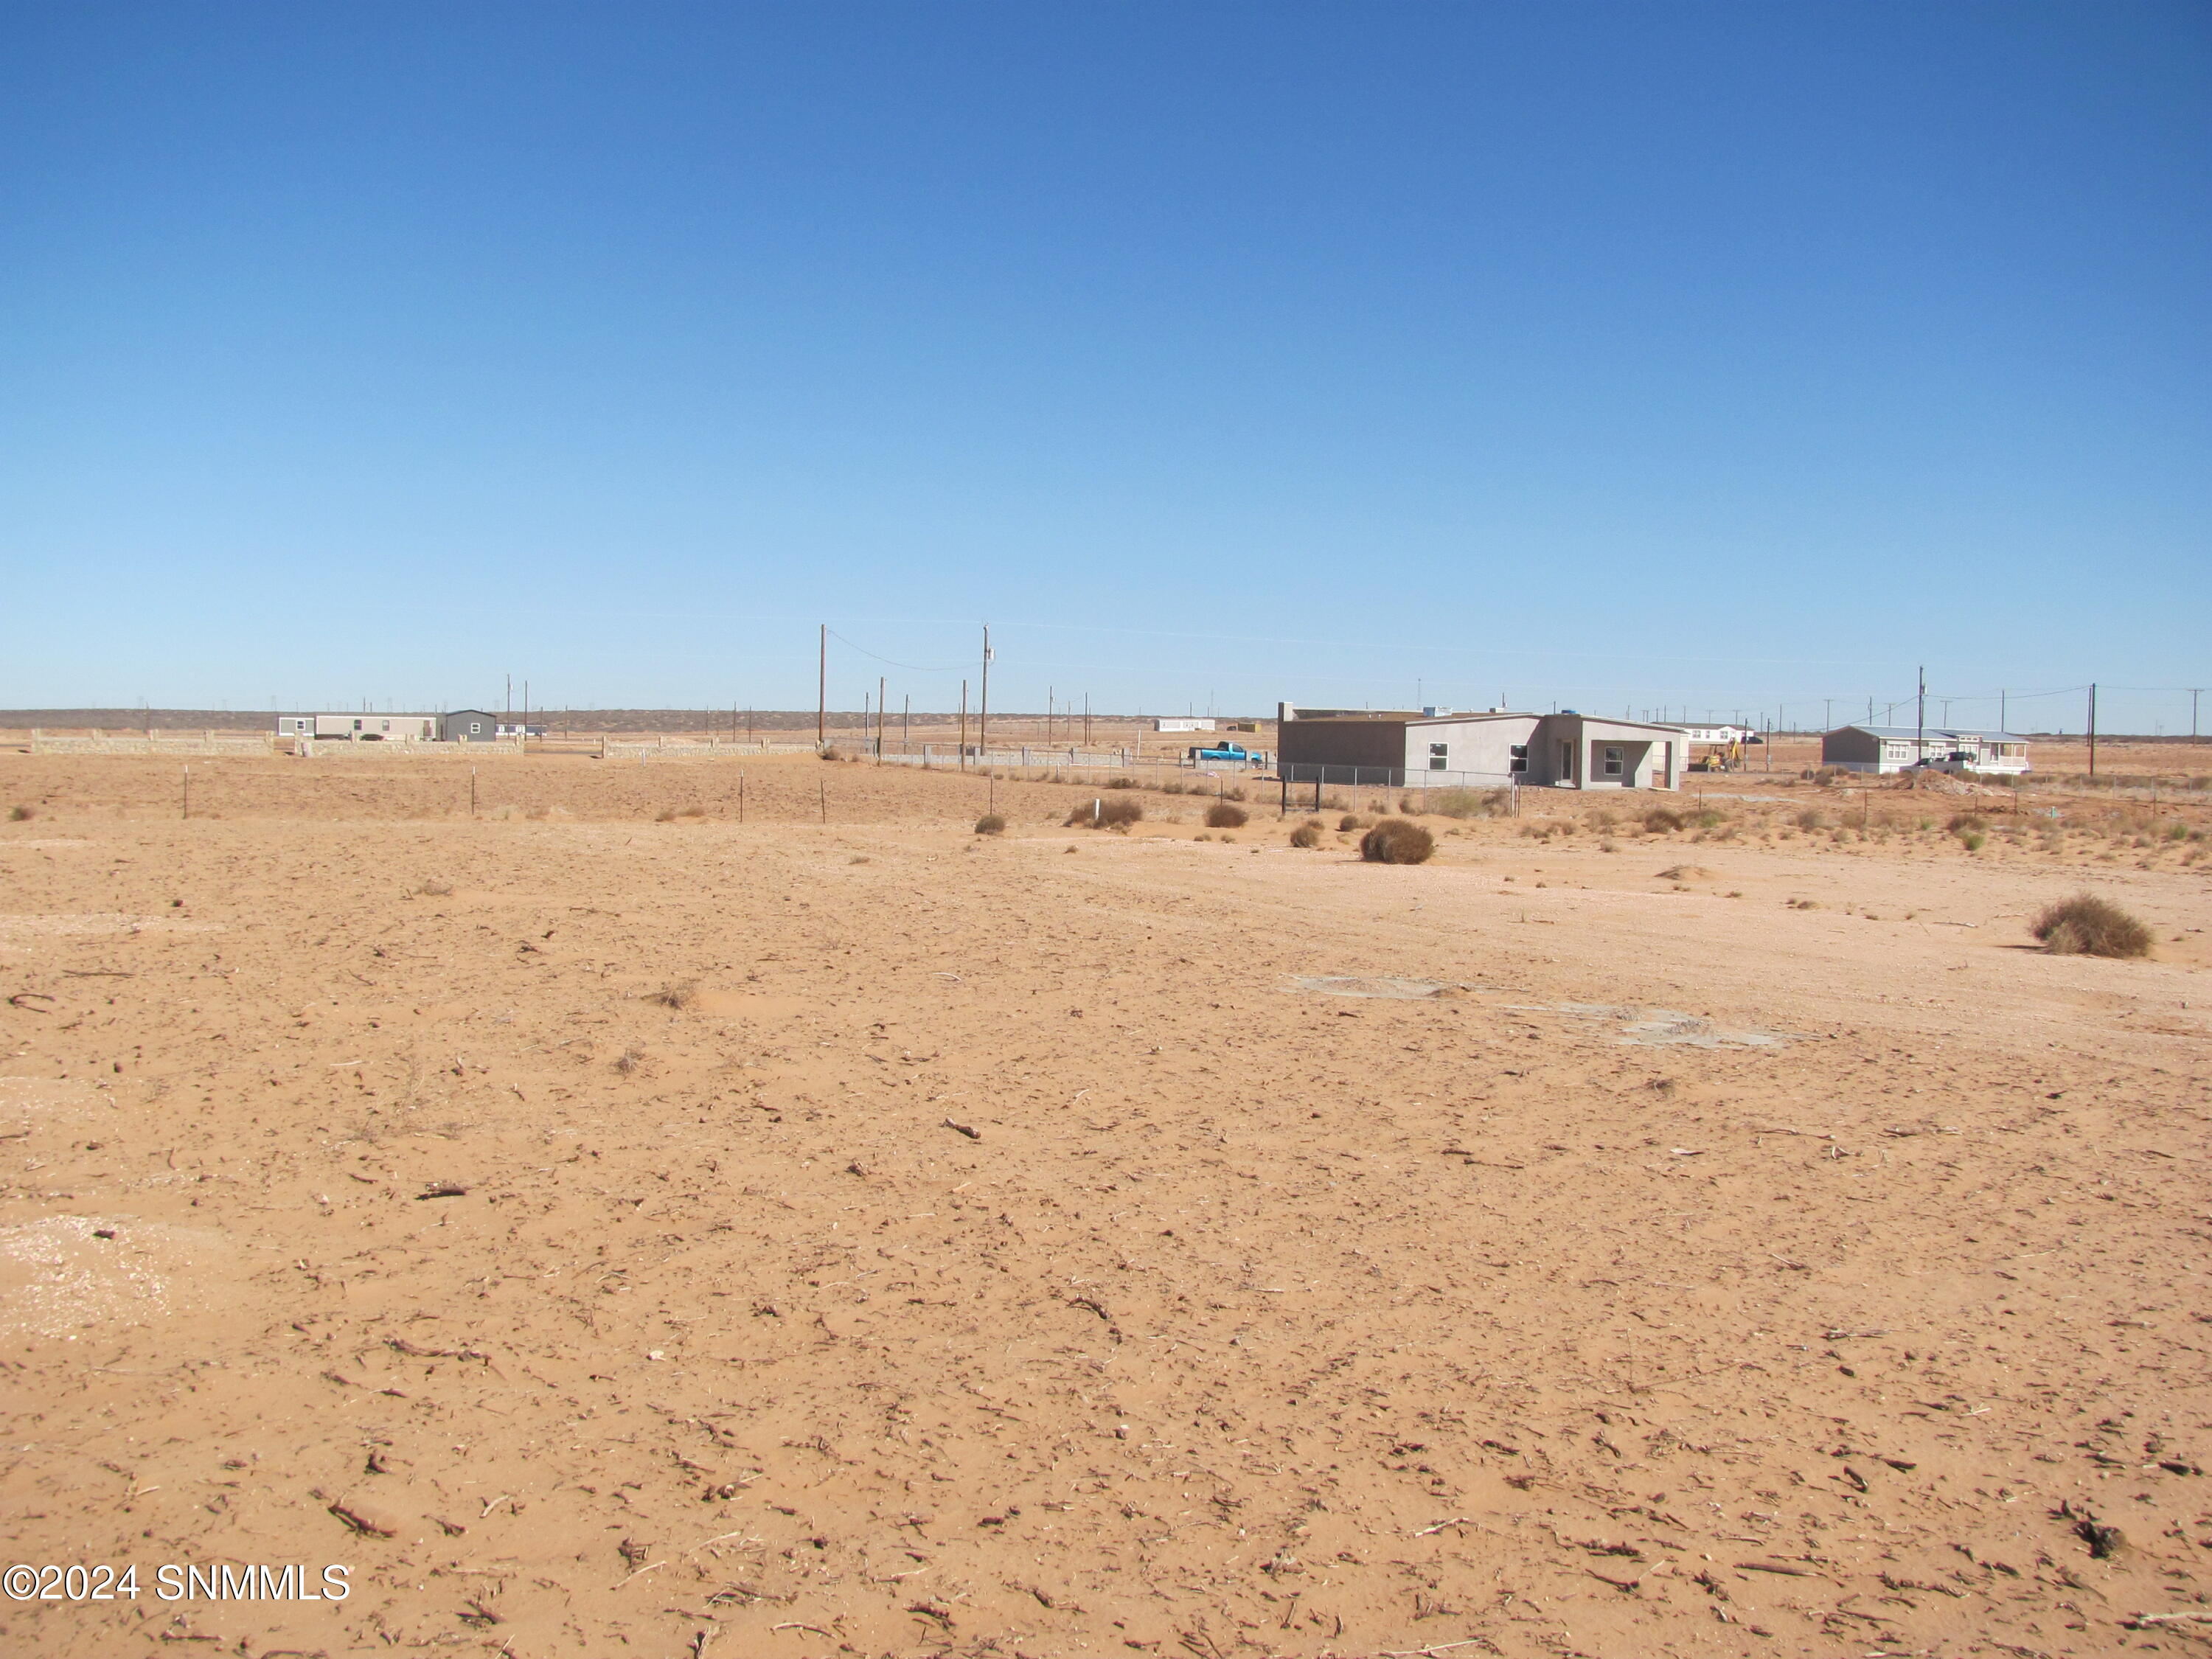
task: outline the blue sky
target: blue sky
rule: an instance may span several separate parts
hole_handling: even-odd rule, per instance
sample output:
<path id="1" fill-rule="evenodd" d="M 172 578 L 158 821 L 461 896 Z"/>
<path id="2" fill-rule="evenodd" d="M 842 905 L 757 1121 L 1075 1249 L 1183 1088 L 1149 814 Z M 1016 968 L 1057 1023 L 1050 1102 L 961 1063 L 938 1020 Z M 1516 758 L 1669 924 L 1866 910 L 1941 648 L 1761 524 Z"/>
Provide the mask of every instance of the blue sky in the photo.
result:
<path id="1" fill-rule="evenodd" d="M 831 700 L 854 706 L 881 672 L 920 708 L 950 707 L 984 620 L 999 646 L 994 703 L 1039 708 L 1049 688 L 1107 708 L 1267 710 L 1278 700 L 1788 711 L 1806 720 L 1909 694 L 1919 661 L 1940 693 L 2205 683 L 2212 602 L 2212 10 L 2199 3 L 2014 4 L 0 5 L 0 706 L 477 702 L 524 674 L 549 704 L 811 706 L 816 623 L 837 629 Z M 2114 690 L 2106 722 L 2186 729 L 2186 695 Z M 2075 695 L 2021 708 L 2079 730 Z"/>

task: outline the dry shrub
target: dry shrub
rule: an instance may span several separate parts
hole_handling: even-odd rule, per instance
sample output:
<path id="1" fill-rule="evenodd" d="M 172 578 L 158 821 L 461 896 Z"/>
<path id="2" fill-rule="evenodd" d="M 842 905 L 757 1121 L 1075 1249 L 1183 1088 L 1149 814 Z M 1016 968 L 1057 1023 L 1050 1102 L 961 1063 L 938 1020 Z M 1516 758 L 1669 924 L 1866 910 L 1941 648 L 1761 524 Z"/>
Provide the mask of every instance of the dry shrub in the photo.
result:
<path id="1" fill-rule="evenodd" d="M 1365 833 L 1360 843 L 1360 855 L 1364 861 L 1394 864 L 1418 864 L 1427 860 L 1434 854 L 1435 838 L 1426 829 L 1404 819 L 1385 817 Z"/>
<path id="2" fill-rule="evenodd" d="M 417 896 L 448 896 L 454 891 L 450 884 L 434 880 L 422 883 L 413 890 Z"/>
<path id="3" fill-rule="evenodd" d="M 1654 807 L 1642 814 L 1641 822 L 1645 831 L 1655 834 L 1677 831 L 1682 829 L 1688 821 L 1683 814 L 1668 808 Z"/>
<path id="4" fill-rule="evenodd" d="M 1110 790 L 1121 790 L 1133 789 L 1139 787 L 1136 780 L 1123 775 L 1109 779 L 1103 787 Z"/>
<path id="5" fill-rule="evenodd" d="M 681 817 L 702 821 L 707 816 L 707 811 L 703 805 L 694 804 L 683 807 L 677 816 Z"/>
<path id="6" fill-rule="evenodd" d="M 1793 821 L 1799 829 L 1809 831 L 1827 827 L 1828 820 L 1826 814 L 1815 809 L 1808 809 L 1796 814 Z"/>
<path id="7" fill-rule="evenodd" d="M 673 808 L 663 808 L 655 816 L 655 823 L 673 823 L 678 814 Z"/>
<path id="8" fill-rule="evenodd" d="M 665 988 L 650 994 L 646 1000 L 660 1006 L 680 1011 L 693 1006 L 697 1001 L 698 989 L 696 982 L 687 981 Z"/>
<path id="9" fill-rule="evenodd" d="M 1970 833 L 1987 831 L 1989 825 L 1987 820 L 1978 813 L 1967 812 L 1955 815 L 1950 818 L 1946 826 L 1947 831 L 1951 834 L 1962 836 Z"/>
<path id="10" fill-rule="evenodd" d="M 16 805 L 10 808 L 9 815 L 10 821 L 16 822 L 28 821 L 36 816 L 35 809 L 27 805 Z"/>
<path id="11" fill-rule="evenodd" d="M 1704 807 L 1696 811 L 1691 820 L 1698 828 L 1709 830 L 1719 827 L 1727 821 L 1727 815 L 1719 810 L 1710 807 Z"/>
<path id="12" fill-rule="evenodd" d="M 627 1077 L 635 1073 L 645 1058 L 642 1052 L 634 1048 L 625 1049 L 623 1053 L 612 1062 L 614 1069 L 622 1075 Z"/>
<path id="13" fill-rule="evenodd" d="M 1458 819 L 1503 816 L 1510 808 L 1510 790 L 1504 789 L 1447 788 L 1427 792 L 1427 811 Z M 1610 823 L 1610 815 L 1604 815 L 1606 822 Z"/>
<path id="14" fill-rule="evenodd" d="M 1313 823 L 1310 822 L 1299 826 L 1291 832 L 1290 841 L 1292 847 L 1303 849 L 1313 849 L 1318 848 L 1321 842 L 1322 832 L 1322 827 Z"/>
<path id="15" fill-rule="evenodd" d="M 2120 958 L 2148 957 L 2154 939 L 2148 927 L 2118 907 L 2089 893 L 2083 893 L 2047 907 L 2033 921 L 2032 931 L 2052 954 L 2087 954 Z"/>
<path id="16" fill-rule="evenodd" d="M 1346 833 L 1360 829 L 1363 824 L 1363 820 L 1354 814 L 1347 812 L 1341 817 L 1337 826 L 1339 832 Z"/>
<path id="17" fill-rule="evenodd" d="M 1066 827 L 1087 826 L 1103 829 L 1124 828 L 1142 819 L 1146 814 L 1143 802 L 1126 796 L 1114 799 L 1095 800 L 1091 803 L 1079 804 L 1073 809 L 1065 821 Z"/>
<path id="18" fill-rule="evenodd" d="M 836 763 L 843 760 L 845 757 L 840 749 L 834 744 L 824 746 L 820 752 L 820 758 L 825 762 Z"/>
<path id="19" fill-rule="evenodd" d="M 978 818 L 974 827 L 975 834 L 981 836 L 997 836 L 1002 834 L 1006 827 L 1006 819 L 1002 816 L 992 812 Z"/>
<path id="20" fill-rule="evenodd" d="M 1714 872 L 1703 866 L 1689 864 L 1682 864 L 1671 866 L 1658 872 L 1658 878 L 1679 882 L 1685 882 L 1694 879 L 1711 879 Z"/>
<path id="21" fill-rule="evenodd" d="M 1204 820 L 1207 827 L 1213 829 L 1233 829 L 1244 827 L 1249 816 L 1243 808 L 1220 799 L 1206 809 Z"/>

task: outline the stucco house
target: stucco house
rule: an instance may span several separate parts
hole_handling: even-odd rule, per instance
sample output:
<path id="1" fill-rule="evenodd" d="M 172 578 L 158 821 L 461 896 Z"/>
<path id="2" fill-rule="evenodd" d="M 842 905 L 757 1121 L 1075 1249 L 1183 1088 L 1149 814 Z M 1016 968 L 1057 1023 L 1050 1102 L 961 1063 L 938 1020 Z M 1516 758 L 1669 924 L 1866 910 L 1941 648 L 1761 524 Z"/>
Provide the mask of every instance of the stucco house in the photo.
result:
<path id="1" fill-rule="evenodd" d="M 1563 712 L 1549 714 L 1510 712 L 1378 711 L 1299 708 L 1279 704 L 1278 769 L 1285 781 L 1401 788 L 1503 783 L 1584 789 L 1679 787 L 1688 745 L 1680 727 Z"/>

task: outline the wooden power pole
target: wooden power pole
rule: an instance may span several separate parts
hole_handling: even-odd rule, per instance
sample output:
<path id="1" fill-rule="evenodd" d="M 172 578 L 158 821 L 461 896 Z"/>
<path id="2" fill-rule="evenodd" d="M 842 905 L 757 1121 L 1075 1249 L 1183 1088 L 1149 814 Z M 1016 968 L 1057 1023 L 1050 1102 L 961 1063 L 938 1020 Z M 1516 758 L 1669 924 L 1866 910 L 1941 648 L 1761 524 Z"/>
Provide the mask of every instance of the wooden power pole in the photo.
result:
<path id="1" fill-rule="evenodd" d="M 817 685 L 817 750 L 826 746 L 826 647 L 827 629 L 825 623 L 820 626 Z"/>

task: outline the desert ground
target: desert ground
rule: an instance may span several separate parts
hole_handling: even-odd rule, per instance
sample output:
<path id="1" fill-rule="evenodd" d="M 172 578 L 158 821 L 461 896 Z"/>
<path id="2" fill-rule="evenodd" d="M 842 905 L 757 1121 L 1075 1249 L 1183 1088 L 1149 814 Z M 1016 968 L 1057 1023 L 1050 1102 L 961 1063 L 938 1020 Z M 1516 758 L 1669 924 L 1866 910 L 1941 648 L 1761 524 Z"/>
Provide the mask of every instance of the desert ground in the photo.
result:
<path id="1" fill-rule="evenodd" d="M 543 754 L 470 768 L 455 756 L 195 760 L 190 817 L 167 760 L 0 752 L 0 1365 L 7 1564 L 137 1567 L 137 1598 L 0 1600 L 0 1651 L 27 1654 L 843 1656 L 2077 1655 L 2212 1650 L 2210 810 L 2044 788 L 2019 812 L 2003 795 L 1823 787 L 1789 763 L 1663 795 L 1528 794 L 1518 817 L 1425 816 L 1440 851 L 1420 866 L 1363 865 L 1354 846 L 1374 791 L 1279 817 L 1273 787 L 1246 781 L 1248 824 L 1209 830 L 1203 797 L 1138 789 L 1146 817 L 1126 834 L 1063 826 L 1103 788 L 787 758 L 645 764 Z M 2148 960 L 2046 954 L 2027 929 L 2044 904 L 2087 889 L 2153 926 Z M 349 1568 L 343 1601 L 161 1599 L 159 1570 L 252 1565 Z"/>

